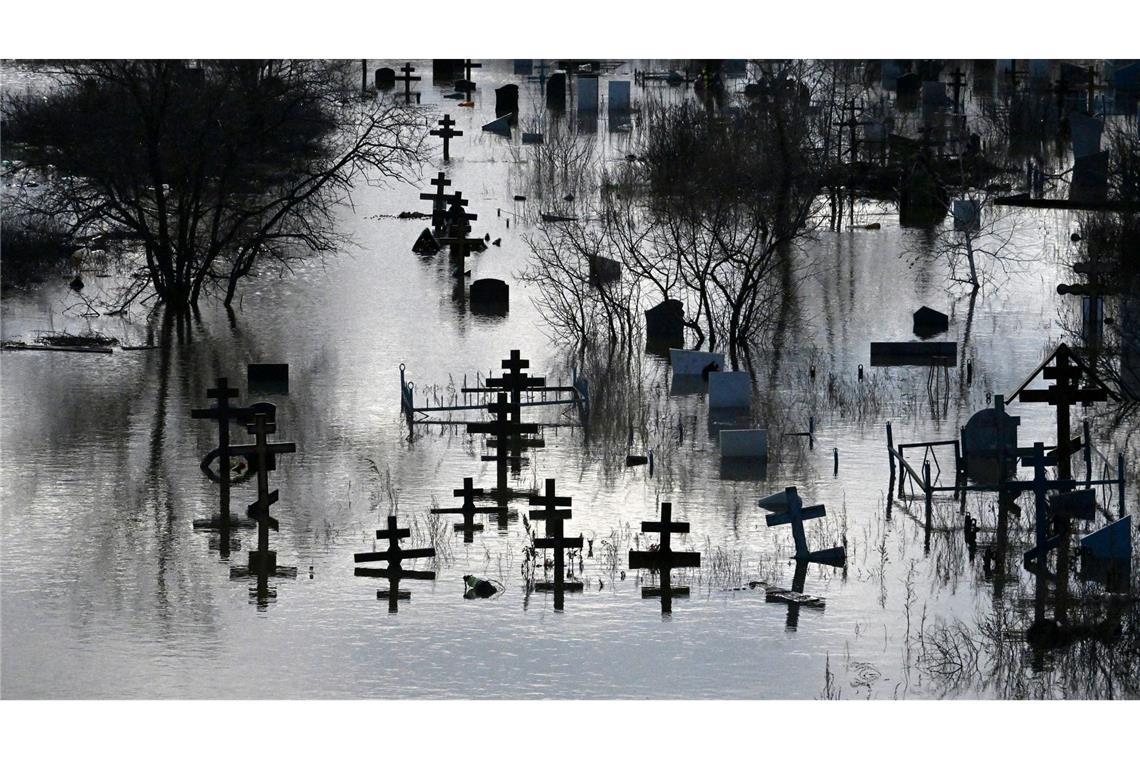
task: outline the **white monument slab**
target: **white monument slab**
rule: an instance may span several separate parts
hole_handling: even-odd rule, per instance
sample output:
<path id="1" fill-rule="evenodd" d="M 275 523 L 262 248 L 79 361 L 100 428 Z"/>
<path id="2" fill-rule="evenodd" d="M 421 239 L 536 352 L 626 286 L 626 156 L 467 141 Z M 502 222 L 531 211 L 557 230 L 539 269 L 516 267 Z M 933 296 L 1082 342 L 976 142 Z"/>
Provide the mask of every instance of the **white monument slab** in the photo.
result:
<path id="1" fill-rule="evenodd" d="M 695 375 L 700 376 L 710 364 L 715 364 L 718 371 L 725 367 L 725 358 L 723 353 L 695 351 L 676 349 L 670 349 L 670 362 L 674 375 Z"/>
<path id="2" fill-rule="evenodd" d="M 598 109 L 598 79 L 595 77 L 580 77 L 578 80 L 577 97 L 577 108 L 578 112 L 596 112 Z"/>
<path id="3" fill-rule="evenodd" d="M 610 111 L 624 111 L 630 109 L 630 101 L 631 83 L 627 80 L 612 80 L 608 82 L 608 107 Z"/>
<path id="4" fill-rule="evenodd" d="M 710 409 L 723 408 L 745 408 L 750 406 L 752 391 L 751 378 L 747 372 L 723 372 L 710 373 L 708 381 L 708 397 Z"/>
<path id="5" fill-rule="evenodd" d="M 735 459 L 767 459 L 767 429 L 741 429 L 739 430 L 722 430 L 719 434 L 721 457 Z"/>

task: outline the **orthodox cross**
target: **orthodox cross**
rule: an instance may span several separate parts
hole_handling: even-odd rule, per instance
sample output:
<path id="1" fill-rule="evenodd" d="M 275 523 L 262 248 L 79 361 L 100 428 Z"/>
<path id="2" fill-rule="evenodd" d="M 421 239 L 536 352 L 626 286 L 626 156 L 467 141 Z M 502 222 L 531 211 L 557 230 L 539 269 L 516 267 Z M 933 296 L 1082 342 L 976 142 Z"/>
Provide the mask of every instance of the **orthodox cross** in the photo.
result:
<path id="1" fill-rule="evenodd" d="M 1090 66 L 1087 69 L 1087 82 L 1086 86 L 1087 98 L 1086 110 L 1089 115 L 1093 115 L 1095 110 L 1095 94 L 1097 90 L 1104 90 L 1111 89 L 1106 85 L 1096 85 L 1097 75 L 1094 67 Z"/>
<path id="2" fill-rule="evenodd" d="M 657 532 L 661 535 L 656 549 L 629 552 L 629 569 L 647 569 L 660 574 L 659 588 L 642 587 L 642 598 L 660 595 L 662 613 L 671 613 L 671 596 L 688 596 L 689 588 L 682 586 L 674 588 L 671 583 L 671 569 L 679 567 L 700 567 L 700 552 L 674 551 L 671 546 L 671 537 L 674 533 L 687 534 L 691 530 L 688 522 L 671 522 L 671 502 L 662 502 L 660 510 L 660 520 L 655 522 L 651 521 L 643 521 L 641 527 L 642 533 Z"/>
<path id="3" fill-rule="evenodd" d="M 226 535 L 232 524 L 230 514 L 230 491 L 231 481 L 230 458 L 232 453 L 230 445 L 230 431 L 229 427 L 231 423 L 244 421 L 249 413 L 249 409 L 231 406 L 230 400 L 238 397 L 239 393 L 238 389 L 229 387 L 227 377 L 216 378 L 216 387 L 207 390 L 207 398 L 216 399 L 215 405 L 208 408 L 190 410 L 192 419 L 212 419 L 218 423 L 218 442 L 220 497 L 219 515 L 203 523 L 202 527 L 221 528 Z M 223 534 L 222 547 L 223 553 L 228 553 L 228 536 Z"/>
<path id="4" fill-rule="evenodd" d="M 949 74 L 951 78 L 951 86 L 953 93 L 953 111 L 956 115 L 961 109 L 961 100 L 960 93 L 964 86 L 965 78 L 965 73 L 960 70 L 960 67 L 956 67 L 954 71 Z"/>
<path id="5" fill-rule="evenodd" d="M 401 562 L 405 559 L 435 557 L 435 548 L 403 549 L 398 545 L 401 539 L 410 537 L 410 530 L 406 528 L 398 528 L 396 515 L 390 515 L 387 520 L 388 528 L 376 531 L 376 539 L 388 540 L 389 544 L 386 551 L 358 553 L 354 554 L 354 562 L 359 562 L 387 561 L 387 568 L 356 568 L 354 572 L 355 576 L 382 577 L 389 579 L 389 590 L 377 590 L 377 599 L 389 599 L 389 612 L 398 612 L 398 601 L 401 599 L 410 600 L 411 592 L 399 590 L 400 581 L 405 578 L 412 579 L 435 580 L 435 571 L 419 571 L 404 569 Z"/>
<path id="6" fill-rule="evenodd" d="M 493 514 L 502 511 L 497 507 L 475 507 L 474 497 L 483 495 L 483 489 L 474 489 L 472 478 L 463 478 L 463 489 L 456 489 L 452 492 L 454 496 L 463 498 L 462 508 L 435 508 L 430 511 L 434 514 L 459 514 L 463 516 L 463 522 L 454 524 L 454 531 L 464 533 L 464 542 L 470 544 L 473 540 L 473 532 L 482 531 L 484 526 L 478 523 L 474 523 L 474 518 L 477 513 Z"/>
<path id="7" fill-rule="evenodd" d="M 470 59 L 466 59 L 463 64 L 463 66 L 465 73 L 465 78 L 467 81 L 471 81 L 472 71 L 473 68 L 482 68 L 482 63 L 475 63 Z"/>
<path id="8" fill-rule="evenodd" d="M 564 550 L 570 548 L 582 549 L 583 541 L 582 537 L 567 539 L 564 534 L 565 521 L 571 518 L 571 510 L 557 507 L 569 507 L 572 502 L 571 497 L 557 496 L 556 491 L 555 479 L 546 479 L 544 495 L 530 497 L 530 506 L 544 506 L 539 510 L 530 510 L 530 520 L 543 520 L 546 524 L 546 537 L 533 539 L 535 548 L 554 549 L 554 582 L 550 587 L 554 592 L 554 609 L 561 610 L 564 606 L 564 591 L 582 590 L 582 583 L 565 582 L 565 569 Z M 548 584 L 536 584 L 536 588 L 545 588 Z"/>
<path id="9" fill-rule="evenodd" d="M 255 435 L 254 444 L 231 447 L 230 453 L 234 455 L 254 456 L 257 469 L 258 500 L 247 509 L 247 515 L 258 522 L 258 550 L 250 552 L 250 568 L 261 566 L 270 567 L 275 564 L 275 553 L 268 550 L 268 539 L 269 529 L 279 530 L 278 521 L 270 516 L 269 507 L 278 501 L 279 495 L 278 490 L 269 491 L 268 472 L 272 469 L 271 456 L 283 453 L 296 453 L 296 444 L 289 442 L 268 443 L 267 437 L 276 432 L 275 422 L 270 422 L 267 414 L 257 412 L 254 416 L 254 423 L 247 425 L 247 431 Z"/>
<path id="10" fill-rule="evenodd" d="M 452 137 L 463 136 L 463 131 L 451 129 L 457 123 L 452 119 L 448 113 L 438 123 L 442 129 L 432 130 L 428 133 L 433 136 L 437 136 L 443 138 L 443 155 L 444 161 L 449 161 L 449 142 Z"/>
<path id="11" fill-rule="evenodd" d="M 498 393 L 496 402 L 487 405 L 487 410 L 496 416 L 492 422 L 480 423 L 467 423 L 467 433 L 488 433 L 494 436 L 488 443 L 489 447 L 496 448 L 496 455 L 484 455 L 481 461 L 495 461 L 497 465 L 497 488 L 500 495 L 506 494 L 507 467 L 508 462 L 521 466 L 523 449 L 543 447 L 545 443 L 540 439 L 525 438 L 526 435 L 538 433 L 538 425 L 533 423 L 519 423 L 509 419 L 511 407 L 507 402 L 506 394 Z"/>
<path id="12" fill-rule="evenodd" d="M 405 100 L 406 104 L 410 103 L 411 97 L 411 93 L 410 86 L 412 81 L 421 81 L 421 77 L 417 76 L 410 76 L 416 70 L 410 63 L 406 63 L 400 70 L 404 75 L 400 77 L 395 77 L 396 80 L 404 82 Z"/>
<path id="13" fill-rule="evenodd" d="M 544 387 L 546 383 L 544 377 L 532 377 L 520 370 L 529 368 L 529 360 L 521 359 L 521 352 L 517 349 L 511 351 L 509 359 L 502 360 L 501 365 L 502 369 L 507 370 L 501 378 L 487 378 L 486 386 L 492 388 L 502 388 L 510 392 L 510 400 L 512 421 L 518 423 L 521 416 L 522 391 L 534 388 Z"/>

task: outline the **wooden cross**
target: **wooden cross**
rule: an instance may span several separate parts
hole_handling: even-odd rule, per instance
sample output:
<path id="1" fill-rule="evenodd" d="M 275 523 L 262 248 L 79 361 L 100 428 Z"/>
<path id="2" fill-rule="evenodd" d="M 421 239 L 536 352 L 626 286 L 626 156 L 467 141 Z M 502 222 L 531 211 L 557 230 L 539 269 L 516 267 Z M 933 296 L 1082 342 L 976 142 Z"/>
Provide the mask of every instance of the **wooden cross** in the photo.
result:
<path id="1" fill-rule="evenodd" d="M 1045 471 L 1046 466 L 1058 464 L 1058 460 L 1046 453 L 1043 443 L 1037 441 L 1032 448 L 1022 448 L 1016 450 L 1023 466 L 1033 466 L 1035 475 L 1031 481 L 1007 481 L 1004 485 L 1006 489 L 1016 493 L 1026 490 L 1033 491 L 1035 498 L 1035 546 L 1023 555 L 1026 563 L 1038 560 L 1043 562 L 1048 552 L 1057 547 L 1067 538 L 1067 521 L 1071 517 L 1090 519 L 1094 514 L 1083 510 L 1071 511 L 1065 509 L 1063 500 L 1058 502 L 1063 513 L 1058 515 L 1066 524 L 1051 537 L 1048 532 L 1049 514 L 1046 492 L 1051 489 L 1067 492 L 1075 488 L 1076 482 L 1068 477 L 1060 477 L 1056 480 L 1051 481 L 1047 479 Z"/>
<path id="2" fill-rule="evenodd" d="M 421 77 L 417 76 L 410 76 L 416 69 L 408 62 L 399 70 L 403 73 L 403 77 L 395 77 L 396 80 L 404 82 L 405 96 L 405 104 L 410 103 L 411 97 L 411 93 L 410 86 L 412 81 L 421 81 Z"/>
<path id="3" fill-rule="evenodd" d="M 953 91 L 953 112 L 956 114 L 960 112 L 961 106 L 961 102 L 960 93 L 964 86 L 965 78 L 965 73 L 960 70 L 960 67 L 956 67 L 954 71 L 949 74 L 951 78 L 951 87 Z"/>
<path id="4" fill-rule="evenodd" d="M 216 387 L 207 390 L 207 398 L 217 399 L 215 405 L 208 408 L 191 410 L 191 419 L 212 419 L 217 421 L 218 427 L 219 480 L 220 488 L 219 516 L 206 524 L 212 527 L 216 524 L 224 532 L 221 543 L 223 554 L 228 554 L 229 541 L 228 532 L 231 525 L 230 508 L 230 491 L 231 481 L 230 460 L 231 452 L 229 427 L 231 423 L 243 421 L 248 413 L 248 409 L 230 406 L 230 400 L 239 396 L 238 389 L 229 387 L 227 377 L 216 378 Z"/>
<path id="5" fill-rule="evenodd" d="M 475 63 L 470 59 L 466 59 L 463 64 L 463 66 L 465 73 L 465 79 L 471 82 L 472 68 L 482 68 L 482 63 Z"/>
<path id="6" fill-rule="evenodd" d="M 464 518 L 462 523 L 454 523 L 454 531 L 464 533 L 464 542 L 470 544 L 473 540 L 473 532 L 482 531 L 484 526 L 478 523 L 474 523 L 474 518 L 477 513 L 495 514 L 502 510 L 498 507 L 475 507 L 474 497 L 483 495 L 483 489 L 474 489 L 472 478 L 464 478 L 462 489 L 456 489 L 452 492 L 454 496 L 463 498 L 463 505 L 459 508 L 435 508 L 430 511 L 434 514 L 461 514 Z"/>
<path id="7" fill-rule="evenodd" d="M 446 114 L 443 119 L 438 122 L 442 129 L 432 130 L 428 133 L 433 136 L 437 136 L 443 138 L 443 155 L 444 161 L 449 161 L 449 142 L 452 137 L 463 136 L 463 131 L 451 129 L 457 123 L 452 120 L 449 114 Z"/>
<path id="8" fill-rule="evenodd" d="M 825 505 L 817 505 L 804 508 L 795 487 L 787 487 L 783 495 L 769 497 L 761 501 L 761 506 L 786 506 L 786 511 L 780 514 L 771 514 L 766 516 L 766 522 L 768 526 L 791 524 L 796 551 L 794 557 L 798 560 L 839 566 L 846 562 L 845 547 L 836 547 L 813 552 L 809 549 L 803 524 L 804 520 L 824 517 L 826 513 Z"/>
<path id="9" fill-rule="evenodd" d="M 398 599 L 410 599 L 410 592 L 399 590 L 400 581 L 405 578 L 412 579 L 435 580 L 435 571 L 415 571 L 402 568 L 402 560 L 407 559 L 435 557 L 435 548 L 403 549 L 398 545 L 401 539 L 410 537 L 410 529 L 397 527 L 397 516 L 391 515 L 387 519 L 388 529 L 376 531 L 376 538 L 390 542 L 386 551 L 354 553 L 354 562 L 387 561 L 387 568 L 355 568 L 354 575 L 359 576 L 388 578 L 390 587 L 388 591 L 377 590 L 377 599 L 389 599 L 389 612 L 398 612 Z"/>
<path id="10" fill-rule="evenodd" d="M 544 60 L 540 60 L 537 68 L 539 72 L 538 78 L 540 85 L 540 94 L 545 95 L 546 73 L 549 68 Z"/>
<path id="11" fill-rule="evenodd" d="M 278 501 L 278 490 L 269 491 L 268 474 L 270 467 L 270 456 L 283 453 L 295 453 L 296 445 L 291 442 L 267 443 L 268 436 L 276 432 L 275 422 L 270 422 L 267 414 L 257 412 L 254 416 L 254 422 L 247 426 L 247 431 L 255 435 L 255 444 L 231 447 L 230 452 L 234 455 L 243 455 L 255 457 L 257 472 L 258 500 L 247 508 L 247 515 L 258 522 L 258 550 L 259 558 L 254 558 L 254 552 L 250 551 L 250 568 L 254 567 L 258 560 L 268 558 L 268 533 L 271 526 L 276 532 L 279 528 L 278 522 L 270 516 L 269 507 Z"/>
<path id="12" fill-rule="evenodd" d="M 521 352 L 517 349 L 511 351 L 509 359 L 502 360 L 501 365 L 502 369 L 507 370 L 501 378 L 488 378 L 486 382 L 487 387 L 502 388 L 510 392 L 510 400 L 512 421 L 519 423 L 521 416 L 521 410 L 522 392 L 529 389 L 545 387 L 545 378 L 539 377 L 532 377 L 520 370 L 529 368 L 529 360 L 521 359 Z"/>
<path id="13" fill-rule="evenodd" d="M 660 520 L 655 522 L 651 521 L 643 521 L 641 527 L 643 533 L 656 532 L 660 534 L 660 542 L 655 550 L 629 552 L 629 569 L 647 569 L 660 574 L 660 584 L 659 588 L 643 587 L 641 597 L 660 596 L 661 600 L 662 613 L 671 613 L 671 596 L 688 596 L 689 588 L 682 586 L 674 588 L 671 583 L 671 569 L 679 567 L 700 567 L 700 552 L 674 551 L 671 546 L 671 537 L 674 533 L 687 534 L 691 530 L 688 522 L 671 522 L 671 502 L 662 502 L 660 510 Z"/>
<path id="14" fill-rule="evenodd" d="M 1106 85 L 1096 85 L 1097 75 L 1094 67 L 1090 66 L 1087 69 L 1087 82 L 1086 86 L 1087 96 L 1087 112 L 1090 116 L 1094 114 L 1095 108 L 1095 92 L 1098 90 L 1104 90 L 1111 89 Z"/>
<path id="15" fill-rule="evenodd" d="M 563 609 L 565 590 L 581 590 L 582 583 L 566 583 L 565 578 L 565 568 L 564 549 L 571 548 L 581 549 L 583 544 L 582 537 L 567 539 L 564 534 L 565 521 L 571 519 L 571 509 L 557 509 L 562 506 L 569 507 L 573 498 L 556 495 L 555 479 L 546 479 L 544 495 L 530 497 L 529 505 L 545 507 L 540 510 L 530 510 L 529 515 L 531 520 L 544 520 L 546 525 L 546 537 L 533 540 L 535 548 L 554 549 L 554 583 L 550 587 L 555 593 L 554 607 L 558 610 Z M 536 588 L 545 588 L 547 584 L 536 584 Z"/>
<path id="16" fill-rule="evenodd" d="M 446 223 L 449 236 L 458 237 L 470 232 L 471 228 L 470 222 L 477 219 L 478 215 L 464 211 L 463 206 L 467 205 L 467 200 L 463 199 L 461 191 L 457 191 L 450 196 L 444 198 L 451 203 L 443 219 Z M 436 217 L 433 213 L 433 223 Z"/>

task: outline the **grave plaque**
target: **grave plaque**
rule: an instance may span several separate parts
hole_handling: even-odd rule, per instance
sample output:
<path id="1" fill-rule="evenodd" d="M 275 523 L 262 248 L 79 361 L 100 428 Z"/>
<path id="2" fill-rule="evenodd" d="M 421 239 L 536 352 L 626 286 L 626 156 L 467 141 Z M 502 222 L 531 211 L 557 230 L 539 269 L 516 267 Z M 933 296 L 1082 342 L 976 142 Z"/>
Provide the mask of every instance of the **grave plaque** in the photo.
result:
<path id="1" fill-rule="evenodd" d="M 598 110 L 598 81 L 597 77 L 591 76 L 581 76 L 578 78 L 577 97 L 577 111 L 580 113 L 596 113 Z"/>
<path id="2" fill-rule="evenodd" d="M 612 80 L 608 82 L 608 109 L 611 111 L 626 111 L 630 109 L 630 101 L 631 83 L 627 80 Z"/>
<path id="3" fill-rule="evenodd" d="M 700 376 L 708 374 L 711 366 L 715 365 L 715 371 L 722 371 L 725 366 L 725 355 L 720 352 L 713 352 L 691 351 L 679 349 L 670 349 L 669 355 L 673 376 L 691 375 Z"/>
<path id="4" fill-rule="evenodd" d="M 722 371 L 709 374 L 708 383 L 708 403 L 710 409 L 733 408 L 749 408 L 752 394 L 751 379 L 748 372 Z"/>

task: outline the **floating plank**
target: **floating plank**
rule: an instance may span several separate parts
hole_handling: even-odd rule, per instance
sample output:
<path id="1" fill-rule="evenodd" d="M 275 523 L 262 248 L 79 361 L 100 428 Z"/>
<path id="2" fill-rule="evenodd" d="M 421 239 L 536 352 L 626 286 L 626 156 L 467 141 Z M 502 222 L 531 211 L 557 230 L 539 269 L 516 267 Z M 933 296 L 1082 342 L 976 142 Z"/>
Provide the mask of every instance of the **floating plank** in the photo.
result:
<path id="1" fill-rule="evenodd" d="M 957 342 L 932 342 L 904 341 L 902 342 L 872 342 L 870 346 L 870 366 L 955 366 L 957 362 Z"/>
<path id="2" fill-rule="evenodd" d="M 583 591 L 584 587 L 583 582 L 573 581 L 564 581 L 562 585 L 563 591 L 574 593 Z M 534 587 L 536 591 L 551 592 L 555 590 L 555 583 L 549 581 L 535 582 Z"/>
<path id="3" fill-rule="evenodd" d="M 2 347 L 6 350 L 45 351 L 51 351 L 81 353 L 106 354 L 112 354 L 113 350 L 108 347 L 84 346 L 58 346 L 40 345 L 7 343 Z"/>

